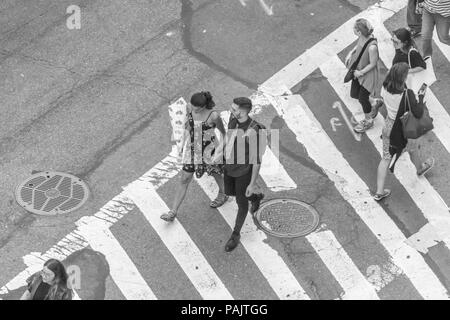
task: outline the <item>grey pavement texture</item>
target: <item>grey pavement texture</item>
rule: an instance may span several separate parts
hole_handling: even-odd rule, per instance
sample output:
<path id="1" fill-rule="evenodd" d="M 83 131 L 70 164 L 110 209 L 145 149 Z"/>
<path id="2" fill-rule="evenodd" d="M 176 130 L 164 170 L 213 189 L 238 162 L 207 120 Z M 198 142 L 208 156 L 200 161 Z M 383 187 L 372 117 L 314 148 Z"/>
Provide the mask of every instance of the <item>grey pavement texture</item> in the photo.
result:
<path id="1" fill-rule="evenodd" d="M 274 1 L 274 16 L 269 18 L 254 1 L 243 8 L 238 0 L 153 0 L 99 0 L 83 1 L 61 0 L 5 0 L 0 5 L 0 97 L 1 126 L 0 131 L 0 253 L 3 271 L 0 275 L 0 285 L 4 284 L 24 268 L 22 257 L 31 252 L 44 252 L 75 228 L 74 222 L 86 215 L 91 215 L 121 191 L 121 187 L 136 179 L 167 155 L 171 148 L 171 131 L 167 105 L 182 96 L 187 100 L 193 92 L 207 89 L 212 92 L 219 110 L 226 109 L 234 96 L 250 96 L 258 85 L 354 15 L 377 1 L 284 0 Z M 308 155 L 273 109 L 268 106 L 258 119 L 269 127 L 281 129 L 280 160 L 298 185 L 297 190 L 275 194 L 267 193 L 268 197 L 294 197 L 313 204 L 320 213 L 322 222 L 332 228 L 340 242 L 358 265 L 381 265 L 387 260 L 387 253 Z M 198 186 L 192 184 L 180 220 L 218 274 L 230 283 L 230 291 L 236 298 L 275 299 L 277 295 L 264 283 L 262 274 L 250 272 L 254 263 L 242 247 L 237 248 L 234 256 L 223 256 L 222 248 L 231 231 L 223 227 L 225 222 L 210 209 L 199 209 L 199 203 L 208 203 Z M 133 211 L 111 229 L 158 296 L 163 299 L 198 299 L 187 278 L 171 278 L 170 271 L 180 270 L 175 261 L 160 266 L 170 255 L 155 233 L 138 212 Z M 83 208 L 71 214 L 54 217 L 41 217 L 24 212 L 14 201 L 13 190 L 33 170 L 51 170 L 67 172 L 77 175 L 89 184 L 92 196 Z M 268 244 L 280 253 L 309 295 L 321 299 L 335 299 L 343 290 L 317 257 L 305 239 L 280 240 L 268 237 Z M 80 296 L 84 299 L 123 299 L 122 294 L 108 276 L 107 267 L 90 249 L 69 256 L 65 263 L 78 263 L 86 276 Z M 313 73 L 296 88 L 317 111 L 317 117 L 325 123 L 330 112 L 325 106 L 335 98 L 319 73 Z M 408 297 L 415 300 L 420 296 L 405 277 L 399 277 L 382 290 L 381 298 Z M 66 8 L 73 3 L 82 8 L 82 30 L 69 30 L 66 26 Z M 448 289 L 450 276 L 443 270 L 450 262 L 440 248 L 430 256 Z M 423 219 L 412 219 L 407 212 L 398 214 L 405 233 L 411 234 L 423 225 Z M 373 181 L 373 172 L 365 174 L 366 158 L 354 156 L 353 161 L 363 179 Z M 432 176 L 441 193 L 450 198 L 446 175 Z M 157 191 L 170 204 L 177 178 Z M 420 215 L 403 190 L 401 197 L 414 218 Z M 435 91 L 441 101 L 450 102 L 450 95 L 438 84 Z M 254 288 L 248 288 L 235 275 L 239 273 L 255 282 Z M 399 26 L 404 15 L 403 11 L 386 25 Z M 442 81 L 450 79 L 449 68 L 442 64 Z M 449 158 L 440 150 L 444 164 Z M 392 203 L 396 216 L 401 210 Z M 352 148 L 346 143 L 341 143 L 341 148 Z M 371 160 L 369 168 L 375 168 L 375 160 Z M 320 95 L 326 87 L 330 93 Z M 8 298 L 18 297 L 14 291 Z M 169 294 L 174 287 L 177 295 Z"/>

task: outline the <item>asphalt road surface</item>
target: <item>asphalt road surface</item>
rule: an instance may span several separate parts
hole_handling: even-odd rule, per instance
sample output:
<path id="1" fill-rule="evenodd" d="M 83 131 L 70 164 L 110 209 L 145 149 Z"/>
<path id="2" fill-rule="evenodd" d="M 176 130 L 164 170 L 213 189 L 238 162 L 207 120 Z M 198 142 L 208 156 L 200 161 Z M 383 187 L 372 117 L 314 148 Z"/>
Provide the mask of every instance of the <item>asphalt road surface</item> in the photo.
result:
<path id="1" fill-rule="evenodd" d="M 389 68 L 393 53 L 388 32 L 405 25 L 405 1 L 297 0 L 3 0 L 0 5 L 0 173 L 0 299 L 17 299 L 23 292 L 27 275 L 38 270 L 49 256 L 59 258 L 79 276 L 74 284 L 80 299 L 449 299 L 450 283 L 450 213 L 446 204 L 450 204 L 450 119 L 450 50 L 435 41 L 433 63 L 437 80 L 430 88 L 428 106 L 436 124 L 424 153 L 434 155 L 437 165 L 423 178 L 417 178 L 405 154 L 388 182 L 393 194 L 378 205 L 369 197 L 376 187 L 376 170 L 380 157 L 382 114 L 377 117 L 375 128 L 362 135 L 354 135 L 345 122 L 361 118 L 361 111 L 341 81 L 345 72 L 341 61 L 356 42 L 351 27 L 356 15 L 366 16 L 374 24 L 384 65 Z M 230 234 L 237 209 L 232 198 L 219 210 L 208 207 L 217 190 L 208 177 L 192 182 L 176 221 L 170 226 L 158 217 L 170 205 L 179 179 L 179 168 L 170 155 L 174 144 L 169 108 L 177 109 L 180 97 L 188 102 L 192 94 L 203 89 L 212 92 L 219 111 L 226 111 L 235 96 L 251 96 L 257 106 L 254 117 L 270 128 L 280 130 L 279 162 L 273 158 L 259 179 L 268 199 L 293 198 L 311 204 L 320 215 L 319 229 L 305 237 L 279 238 L 263 233 L 248 216 L 239 246 L 231 254 L 223 251 Z M 41 216 L 28 213 L 15 202 L 14 188 L 34 171 L 61 171 L 78 176 L 89 185 L 91 196 L 81 210 L 56 216 Z M 69 5 L 77 5 L 81 10 L 81 29 L 69 29 L 67 23 Z"/>

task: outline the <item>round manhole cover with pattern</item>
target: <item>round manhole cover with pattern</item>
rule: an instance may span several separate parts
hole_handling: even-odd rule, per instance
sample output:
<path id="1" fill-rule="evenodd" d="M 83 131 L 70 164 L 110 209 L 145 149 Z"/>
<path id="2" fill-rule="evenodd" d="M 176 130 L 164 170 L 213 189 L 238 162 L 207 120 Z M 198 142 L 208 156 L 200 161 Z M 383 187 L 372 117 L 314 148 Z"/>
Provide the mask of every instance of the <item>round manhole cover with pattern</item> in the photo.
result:
<path id="1" fill-rule="evenodd" d="M 292 199 L 274 199 L 265 202 L 261 205 L 255 216 L 256 222 L 263 231 L 274 236 L 288 238 L 298 237 L 306 235 L 314 231 L 317 227 L 319 223 L 319 214 L 312 206 L 304 202 Z"/>
<path id="2" fill-rule="evenodd" d="M 15 193 L 15 197 L 18 204 L 30 212 L 41 215 L 54 215 L 67 213 L 78 209 L 87 201 L 89 194 L 88 186 L 82 180 L 75 176 L 66 173 L 56 172 L 40 172 L 34 174 L 17 186 Z"/>

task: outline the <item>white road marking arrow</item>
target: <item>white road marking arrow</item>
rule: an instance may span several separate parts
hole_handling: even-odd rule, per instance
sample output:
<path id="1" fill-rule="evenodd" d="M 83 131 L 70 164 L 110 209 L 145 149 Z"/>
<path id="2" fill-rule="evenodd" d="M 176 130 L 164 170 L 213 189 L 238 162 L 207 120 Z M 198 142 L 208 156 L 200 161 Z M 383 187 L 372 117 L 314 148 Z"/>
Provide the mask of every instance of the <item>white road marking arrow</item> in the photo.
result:
<path id="1" fill-rule="evenodd" d="M 344 111 L 340 102 L 337 101 L 333 103 L 333 109 L 335 109 L 337 108 L 341 114 L 351 133 L 355 139 L 357 141 L 361 141 L 361 134 L 356 133 L 353 129 L 353 127 Z"/>

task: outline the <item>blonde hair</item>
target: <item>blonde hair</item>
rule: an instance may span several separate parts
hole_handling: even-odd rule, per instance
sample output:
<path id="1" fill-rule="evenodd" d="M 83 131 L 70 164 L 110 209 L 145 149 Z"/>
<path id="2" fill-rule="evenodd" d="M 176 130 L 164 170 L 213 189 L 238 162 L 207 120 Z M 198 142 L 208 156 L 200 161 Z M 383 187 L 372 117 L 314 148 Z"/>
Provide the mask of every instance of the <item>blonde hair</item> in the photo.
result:
<path id="1" fill-rule="evenodd" d="M 374 29 L 372 25 L 371 25 L 369 21 L 363 18 L 360 18 L 356 20 L 355 24 L 355 28 L 361 32 L 361 33 L 364 37 L 368 37 L 372 34 Z"/>

